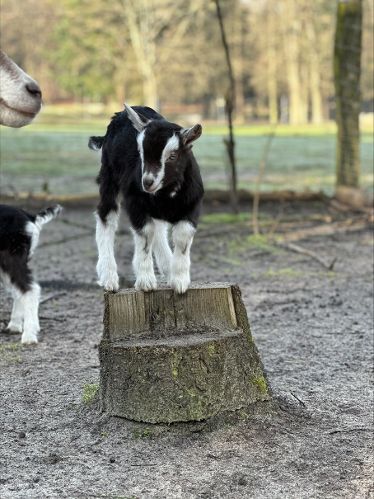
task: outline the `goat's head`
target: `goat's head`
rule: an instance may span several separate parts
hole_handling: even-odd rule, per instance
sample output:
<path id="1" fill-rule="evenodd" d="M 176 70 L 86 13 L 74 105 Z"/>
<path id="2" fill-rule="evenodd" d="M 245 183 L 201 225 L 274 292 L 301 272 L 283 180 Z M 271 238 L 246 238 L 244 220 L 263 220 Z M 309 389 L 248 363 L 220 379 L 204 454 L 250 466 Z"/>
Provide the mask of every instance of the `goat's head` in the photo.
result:
<path id="1" fill-rule="evenodd" d="M 135 128 L 139 133 L 137 138 L 138 148 L 141 160 L 142 172 L 142 184 L 144 191 L 153 194 L 165 187 L 178 183 L 182 178 L 189 159 L 189 151 L 192 147 L 192 142 L 199 138 L 202 132 L 202 128 L 200 124 L 185 129 L 173 123 L 163 120 L 149 120 L 133 109 L 129 106 L 125 105 L 125 109 L 128 117 Z"/>
<path id="2" fill-rule="evenodd" d="M 11 127 L 19 128 L 31 122 L 40 110 L 41 106 L 41 91 L 39 86 L 35 80 L 34 80 L 20 68 L 5 53 L 0 50 L 0 124 Z"/>

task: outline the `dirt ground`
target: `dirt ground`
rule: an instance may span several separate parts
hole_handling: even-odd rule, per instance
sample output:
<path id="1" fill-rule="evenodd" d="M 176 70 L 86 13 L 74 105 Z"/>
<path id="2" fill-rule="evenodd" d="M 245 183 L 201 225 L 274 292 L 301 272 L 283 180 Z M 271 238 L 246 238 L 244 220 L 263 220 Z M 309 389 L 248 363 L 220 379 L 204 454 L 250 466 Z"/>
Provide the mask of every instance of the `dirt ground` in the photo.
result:
<path id="1" fill-rule="evenodd" d="M 314 259 L 270 245 L 264 238 L 248 237 L 249 229 L 244 223 L 229 224 L 214 218 L 200 226 L 192 251 L 192 280 L 237 282 L 241 287 L 253 334 L 273 390 L 276 404 L 273 412 L 265 416 L 260 409 L 247 418 L 233 421 L 163 426 L 146 425 L 105 416 L 99 412 L 97 403 L 87 403 L 88 384 L 97 384 L 99 377 L 98 345 L 102 330 L 103 296 L 95 281 L 96 254 L 92 211 L 69 209 L 59 219 L 45 227 L 33 264 L 46 301 L 40 305 L 41 333 L 37 347 L 21 347 L 18 335 L 0 334 L 0 498 L 9 498 L 264 498 L 374 498 L 372 450 L 373 285 L 372 281 L 373 241 L 370 228 L 355 232 L 306 239 L 298 243 L 328 261 L 337 258 L 333 271 L 326 270 Z M 332 214 L 325 205 L 304 207 L 287 206 L 278 230 L 317 225 Z M 131 256 L 133 242 L 124 222 L 117 246 L 118 260 L 124 286 L 132 283 Z M 11 301 L 1 289 L 0 294 L 0 329 L 4 328 L 9 318 Z M 279 207 L 270 206 L 262 214 L 264 222 L 273 223 Z"/>

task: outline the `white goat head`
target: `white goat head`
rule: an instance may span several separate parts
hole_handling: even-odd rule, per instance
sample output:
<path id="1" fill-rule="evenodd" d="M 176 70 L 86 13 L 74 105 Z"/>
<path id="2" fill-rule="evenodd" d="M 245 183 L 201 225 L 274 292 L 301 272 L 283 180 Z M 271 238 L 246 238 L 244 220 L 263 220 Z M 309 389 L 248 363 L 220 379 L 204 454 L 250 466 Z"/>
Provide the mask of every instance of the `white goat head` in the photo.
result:
<path id="1" fill-rule="evenodd" d="M 42 101 L 41 98 L 42 94 L 39 85 L 12 60 L 5 53 L 0 50 L 0 124 L 11 127 L 19 128 L 30 123 L 40 110 Z"/>

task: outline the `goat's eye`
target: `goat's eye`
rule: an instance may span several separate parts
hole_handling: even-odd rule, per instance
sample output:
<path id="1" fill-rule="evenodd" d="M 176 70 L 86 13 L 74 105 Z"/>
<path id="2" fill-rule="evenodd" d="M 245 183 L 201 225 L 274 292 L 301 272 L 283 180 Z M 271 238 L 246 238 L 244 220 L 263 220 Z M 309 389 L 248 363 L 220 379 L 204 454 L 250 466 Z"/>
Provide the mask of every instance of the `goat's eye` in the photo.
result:
<path id="1" fill-rule="evenodd" d="M 174 152 L 170 154 L 168 158 L 168 160 L 171 160 L 172 161 L 176 159 L 177 158 L 177 154 Z"/>

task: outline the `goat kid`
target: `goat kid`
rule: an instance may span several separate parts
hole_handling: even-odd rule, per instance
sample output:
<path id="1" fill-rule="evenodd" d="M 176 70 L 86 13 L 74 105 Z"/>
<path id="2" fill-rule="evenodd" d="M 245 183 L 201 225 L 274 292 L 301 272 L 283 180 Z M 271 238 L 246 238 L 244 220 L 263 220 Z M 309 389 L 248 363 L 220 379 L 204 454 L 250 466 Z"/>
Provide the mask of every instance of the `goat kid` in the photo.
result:
<path id="1" fill-rule="evenodd" d="M 42 102 L 41 96 L 42 96 L 40 88 L 36 81 L 27 74 L 11 59 L 0 49 L 0 124 L 10 127 L 18 128 L 27 125 L 33 120 L 40 110 Z"/>
<path id="2" fill-rule="evenodd" d="M 197 225 L 204 191 L 199 168 L 192 152 L 192 143 L 201 136 L 202 128 L 200 124 L 187 129 L 170 122 L 151 108 L 137 106 L 133 108 L 125 105 L 125 110 L 115 115 L 109 125 L 105 137 L 91 137 L 89 143 L 91 149 L 102 149 L 102 163 L 98 179 L 100 194 L 100 200 L 97 211 L 96 239 L 99 257 L 97 267 L 98 283 L 109 291 L 118 291 L 119 281 L 114 251 L 115 234 L 118 226 L 120 198 L 124 201 L 124 206 L 130 220 L 135 246 L 133 266 L 136 277 L 135 288 L 139 290 L 148 291 L 158 288 L 153 265 L 153 252 L 160 273 L 164 274 L 170 286 L 178 293 L 185 293 L 190 283 L 190 250 Z M 172 224 L 172 237 L 174 248 L 172 253 L 168 240 L 168 226 Z"/>
<path id="3" fill-rule="evenodd" d="M 36 216 L 32 215 L 21 209 L 5 205 L 0 205 L 0 279 L 13 298 L 13 305 L 10 322 L 7 327 L 8 331 L 22 333 L 22 344 L 37 343 L 37 336 L 40 329 L 38 315 L 38 311 L 40 292 L 40 287 L 34 279 L 28 263 L 37 246 L 42 226 L 56 217 L 62 208 L 58 205 L 47 208 L 39 212 Z"/>

